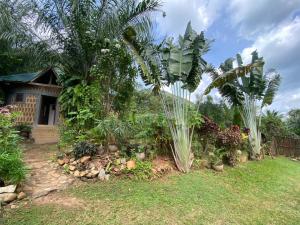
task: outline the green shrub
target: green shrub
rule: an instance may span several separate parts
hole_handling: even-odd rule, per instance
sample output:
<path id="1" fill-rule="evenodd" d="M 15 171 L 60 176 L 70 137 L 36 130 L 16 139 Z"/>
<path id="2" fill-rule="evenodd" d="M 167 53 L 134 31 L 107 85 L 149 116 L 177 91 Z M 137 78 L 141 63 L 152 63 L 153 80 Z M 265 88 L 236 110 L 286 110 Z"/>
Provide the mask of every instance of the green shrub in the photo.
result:
<path id="1" fill-rule="evenodd" d="M 32 128 L 29 124 L 23 123 L 25 124 L 20 124 L 15 126 L 15 129 L 20 132 L 31 132 Z"/>
<path id="2" fill-rule="evenodd" d="M 17 184 L 25 178 L 26 170 L 25 166 L 22 160 L 21 149 L 20 151 L 19 144 L 20 138 L 17 131 L 12 127 L 14 126 L 13 122 L 18 115 L 17 113 L 10 113 L 10 107 L 2 107 L 0 110 L 0 180 L 2 180 L 6 183 L 12 183 Z"/>
<path id="3" fill-rule="evenodd" d="M 77 159 L 83 156 L 92 156 L 96 154 L 97 150 L 96 144 L 95 146 L 94 144 L 87 142 L 83 141 L 76 144 L 73 150 L 73 153 L 76 159 Z"/>
<path id="4" fill-rule="evenodd" d="M 114 144 L 118 143 L 118 144 L 126 142 L 130 133 L 130 127 L 128 122 L 126 121 L 121 120 L 117 114 L 112 113 L 106 117 L 105 118 L 100 120 L 96 120 L 96 126 L 92 129 L 90 130 L 89 135 L 95 141 L 104 145 L 110 144 Z"/>
<path id="5" fill-rule="evenodd" d="M 143 161 L 137 160 L 136 163 L 136 167 L 132 169 L 126 171 L 129 172 L 127 173 L 133 174 L 135 179 L 140 180 L 150 179 L 151 178 L 153 174 L 152 173 L 152 166 L 151 162 L 147 161 Z"/>
<path id="6" fill-rule="evenodd" d="M 137 115 L 132 123 L 131 129 L 133 139 L 144 146 L 148 146 L 148 149 L 154 150 L 158 153 L 165 154 L 171 153 L 170 147 L 171 141 L 170 131 L 167 125 L 167 120 L 163 114 L 144 114 L 140 115 Z"/>
<path id="7" fill-rule="evenodd" d="M 25 174 L 26 170 L 25 169 L 24 164 L 21 158 L 21 154 L 19 150 L 15 148 L 15 152 L 9 152 L 11 153 L 1 151 L 0 156 L 0 177 L 5 183 L 9 183 L 16 184 L 23 180 L 25 178 Z"/>

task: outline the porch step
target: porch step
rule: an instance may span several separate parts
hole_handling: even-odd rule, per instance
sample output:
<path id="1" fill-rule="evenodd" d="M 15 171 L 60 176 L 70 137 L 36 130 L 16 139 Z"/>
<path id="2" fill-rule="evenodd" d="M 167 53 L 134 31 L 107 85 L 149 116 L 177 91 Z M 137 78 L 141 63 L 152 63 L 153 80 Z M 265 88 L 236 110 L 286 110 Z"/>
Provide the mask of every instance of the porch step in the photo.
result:
<path id="1" fill-rule="evenodd" d="M 36 144 L 44 144 L 53 143 L 57 143 L 59 139 L 59 131 L 57 126 L 49 125 L 39 125 L 35 127 L 33 127 L 32 132 L 32 137 L 34 140 Z"/>

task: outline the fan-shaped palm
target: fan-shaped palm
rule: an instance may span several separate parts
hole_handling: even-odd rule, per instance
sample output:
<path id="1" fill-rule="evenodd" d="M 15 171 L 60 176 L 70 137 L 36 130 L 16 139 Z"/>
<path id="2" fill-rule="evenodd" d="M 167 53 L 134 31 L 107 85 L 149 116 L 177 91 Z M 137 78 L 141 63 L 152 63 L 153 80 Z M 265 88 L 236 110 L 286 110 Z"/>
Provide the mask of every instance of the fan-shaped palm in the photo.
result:
<path id="1" fill-rule="evenodd" d="M 262 108 L 271 104 L 274 98 L 275 94 L 279 87 L 280 81 L 280 75 L 275 70 L 271 70 L 267 73 L 264 73 L 263 69 L 264 63 L 263 58 L 258 57 L 258 54 L 255 50 L 252 54 L 252 61 L 248 66 L 244 66 L 241 56 L 238 53 L 236 60 L 238 64 L 238 68 L 233 68 L 233 59 L 226 60 L 225 63 L 221 64 L 220 69 L 224 75 L 233 71 L 245 73 L 245 76 L 241 77 L 241 79 L 236 79 L 221 86 L 219 88 L 220 93 L 233 105 L 239 106 L 242 117 L 243 117 L 244 125 L 250 129 L 249 139 L 252 147 L 252 156 L 254 157 L 260 154 L 261 142 L 261 134 L 259 129 L 261 122 Z M 218 73 L 212 73 L 214 77 L 218 77 Z"/>

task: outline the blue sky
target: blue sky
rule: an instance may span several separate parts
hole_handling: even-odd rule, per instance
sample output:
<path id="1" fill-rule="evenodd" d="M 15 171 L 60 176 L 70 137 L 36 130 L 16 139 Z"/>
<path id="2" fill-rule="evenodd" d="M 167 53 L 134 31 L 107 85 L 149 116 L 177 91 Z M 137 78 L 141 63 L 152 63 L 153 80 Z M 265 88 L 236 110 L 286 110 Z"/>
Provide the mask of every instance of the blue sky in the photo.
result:
<path id="1" fill-rule="evenodd" d="M 241 53 L 245 61 L 250 60 L 250 54 L 253 50 L 257 50 L 265 58 L 266 64 L 266 69 L 270 68 L 274 68 L 282 75 L 282 83 L 279 92 L 270 108 L 285 113 L 294 108 L 300 108 L 300 0 L 192 0 L 164 0 L 162 10 L 166 12 L 166 18 L 159 14 L 156 17 L 157 29 L 156 34 L 162 36 L 172 36 L 176 37 L 180 34 L 184 32 L 187 22 L 191 20 L 193 28 L 199 32 L 204 30 L 207 38 L 216 40 L 212 44 L 210 52 L 205 57 L 208 62 L 217 66 L 226 59 L 230 57 L 234 57 L 237 53 Z M 208 84 L 210 78 L 204 78 L 202 83 L 199 88 L 198 92 Z M 216 90 L 211 94 L 217 99 L 220 97 Z"/>

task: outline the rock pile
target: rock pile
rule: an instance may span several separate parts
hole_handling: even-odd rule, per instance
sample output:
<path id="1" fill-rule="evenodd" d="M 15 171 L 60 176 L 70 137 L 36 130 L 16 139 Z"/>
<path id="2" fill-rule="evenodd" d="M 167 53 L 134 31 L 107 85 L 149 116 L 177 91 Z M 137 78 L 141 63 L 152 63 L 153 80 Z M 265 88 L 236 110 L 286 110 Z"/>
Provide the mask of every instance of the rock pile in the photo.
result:
<path id="1" fill-rule="evenodd" d="M 0 187 L 0 205 L 3 204 L 7 204 L 12 202 L 16 200 L 21 200 L 25 198 L 26 198 L 26 194 L 23 192 L 16 193 L 16 185 L 8 185 L 10 186 Z"/>
<path id="2" fill-rule="evenodd" d="M 58 159 L 57 162 L 66 172 L 78 178 L 85 179 L 98 179 L 102 181 L 109 180 L 110 174 L 121 175 L 125 169 L 131 169 L 135 168 L 135 161 L 131 160 L 127 161 L 127 158 L 120 158 L 120 154 L 117 150 L 116 152 L 105 153 L 91 157 L 92 156 L 84 156 L 78 159 L 72 158 L 70 156 L 66 156 L 62 159 Z"/>

